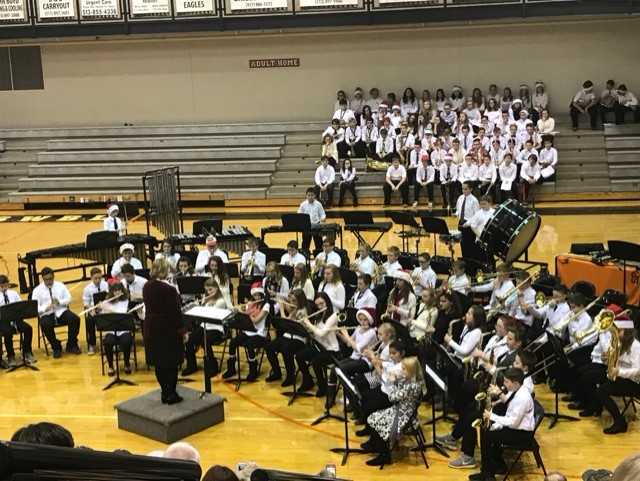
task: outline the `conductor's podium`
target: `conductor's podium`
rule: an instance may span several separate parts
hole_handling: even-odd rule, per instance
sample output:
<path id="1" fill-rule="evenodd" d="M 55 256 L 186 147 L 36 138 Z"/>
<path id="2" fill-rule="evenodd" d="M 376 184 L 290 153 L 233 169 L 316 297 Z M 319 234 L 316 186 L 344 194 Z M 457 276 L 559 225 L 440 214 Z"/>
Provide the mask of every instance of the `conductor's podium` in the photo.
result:
<path id="1" fill-rule="evenodd" d="M 118 421 L 118 428 L 158 441 L 169 444 L 182 439 L 224 421 L 224 399 L 216 394 L 206 394 L 200 398 L 202 392 L 180 386 L 177 389 L 179 395 L 183 397 L 183 401 L 177 404 L 169 405 L 161 403 L 161 391 L 158 389 L 115 405 Z"/>

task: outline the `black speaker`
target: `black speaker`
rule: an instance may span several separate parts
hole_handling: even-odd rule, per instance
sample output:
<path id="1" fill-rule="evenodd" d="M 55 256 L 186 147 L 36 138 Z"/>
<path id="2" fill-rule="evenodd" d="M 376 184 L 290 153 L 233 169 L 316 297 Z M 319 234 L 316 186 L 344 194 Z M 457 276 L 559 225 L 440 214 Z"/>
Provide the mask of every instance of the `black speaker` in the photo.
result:
<path id="1" fill-rule="evenodd" d="M 574 254 L 583 255 L 589 255 L 593 252 L 600 252 L 605 250 L 604 244 L 600 243 L 572 243 L 571 246 L 570 253 Z"/>

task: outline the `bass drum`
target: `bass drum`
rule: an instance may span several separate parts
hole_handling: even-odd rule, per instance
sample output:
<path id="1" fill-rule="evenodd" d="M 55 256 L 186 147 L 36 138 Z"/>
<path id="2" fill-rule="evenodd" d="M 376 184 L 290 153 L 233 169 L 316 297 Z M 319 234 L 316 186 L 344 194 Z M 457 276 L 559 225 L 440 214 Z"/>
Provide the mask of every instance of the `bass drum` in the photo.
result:
<path id="1" fill-rule="evenodd" d="M 480 238 L 480 242 L 486 251 L 497 256 L 507 263 L 515 261 L 526 251 L 533 241 L 541 225 L 541 219 L 537 213 L 526 208 L 513 199 L 509 199 L 495 209 L 494 214 L 484 227 Z"/>

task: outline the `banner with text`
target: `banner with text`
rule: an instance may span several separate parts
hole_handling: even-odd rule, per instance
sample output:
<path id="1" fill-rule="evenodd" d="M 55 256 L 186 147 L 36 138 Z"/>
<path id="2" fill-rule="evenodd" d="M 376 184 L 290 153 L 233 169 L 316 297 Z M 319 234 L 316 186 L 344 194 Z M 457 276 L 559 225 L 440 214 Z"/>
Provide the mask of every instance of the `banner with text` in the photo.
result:
<path id="1" fill-rule="evenodd" d="M 130 12 L 132 16 L 147 16 L 151 15 L 156 16 L 170 16 L 171 12 L 169 0 L 130 0 Z"/>
<path id="2" fill-rule="evenodd" d="M 320 8 L 343 7 L 359 7 L 359 0 L 299 0 L 299 4 L 301 8 Z"/>
<path id="3" fill-rule="evenodd" d="M 75 5 L 74 0 L 37 0 L 38 13 L 39 19 L 67 19 L 76 18 Z"/>
<path id="4" fill-rule="evenodd" d="M 174 0 L 174 6 L 176 15 L 186 15 L 209 14 L 214 13 L 215 11 L 213 0 Z"/>
<path id="5" fill-rule="evenodd" d="M 81 18 L 85 19 L 98 18 L 102 19 L 107 18 L 120 18 L 120 9 L 119 0 L 80 0 L 80 12 Z"/>
<path id="6" fill-rule="evenodd" d="M 228 0 L 231 11 L 261 10 L 264 9 L 288 9 L 288 0 Z"/>
<path id="7" fill-rule="evenodd" d="M 11 22 L 22 21 L 27 18 L 26 7 L 24 0 L 0 0 L 0 22 Z"/>

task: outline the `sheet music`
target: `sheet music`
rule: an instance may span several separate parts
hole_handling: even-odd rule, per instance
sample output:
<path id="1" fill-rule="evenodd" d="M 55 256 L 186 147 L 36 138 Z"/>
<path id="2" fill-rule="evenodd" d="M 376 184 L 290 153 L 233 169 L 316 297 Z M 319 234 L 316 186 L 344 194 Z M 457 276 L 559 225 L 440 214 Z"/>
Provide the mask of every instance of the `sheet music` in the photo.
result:
<path id="1" fill-rule="evenodd" d="M 552 176 L 555 172 L 554 168 L 550 166 L 547 166 L 541 170 L 541 174 L 543 178 L 548 178 Z"/>
<path id="2" fill-rule="evenodd" d="M 344 385 L 346 385 L 353 393 L 357 395 L 360 400 L 361 396 L 358 390 L 352 382 L 348 378 L 343 372 L 340 368 L 336 367 L 335 370 L 336 375 L 340 378 Z"/>
<path id="3" fill-rule="evenodd" d="M 512 181 L 506 180 L 502 180 L 501 185 L 501 190 L 511 190 L 512 186 Z"/>
<path id="4" fill-rule="evenodd" d="M 232 315 L 232 310 L 218 308 L 211 306 L 194 306 L 184 314 L 209 319 L 215 320 L 222 321 Z"/>
<path id="5" fill-rule="evenodd" d="M 441 391 L 446 392 L 447 389 L 445 384 L 443 380 L 439 377 L 437 373 L 430 368 L 428 364 L 425 364 L 425 370 L 428 375 L 436 384 L 440 389 Z"/>

